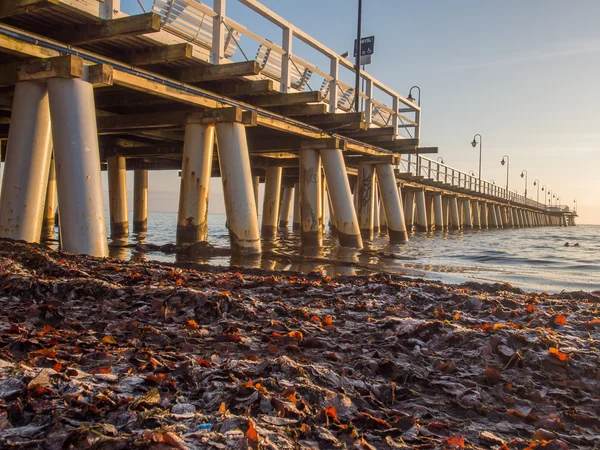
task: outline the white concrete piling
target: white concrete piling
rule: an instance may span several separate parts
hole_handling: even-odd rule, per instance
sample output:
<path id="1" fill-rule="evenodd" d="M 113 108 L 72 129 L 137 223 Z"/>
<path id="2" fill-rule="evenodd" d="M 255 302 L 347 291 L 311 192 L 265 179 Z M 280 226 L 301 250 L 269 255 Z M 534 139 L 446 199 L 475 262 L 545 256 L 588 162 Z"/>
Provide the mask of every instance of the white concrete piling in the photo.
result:
<path id="1" fill-rule="evenodd" d="M 484 201 L 480 203 L 480 213 L 481 229 L 483 230 L 487 230 L 489 226 L 488 215 L 489 217 L 488 210 L 488 202 Z"/>
<path id="2" fill-rule="evenodd" d="M 301 221 L 300 198 L 300 186 L 299 182 L 294 184 L 293 215 L 293 230 L 300 230 L 301 226 Z"/>
<path id="3" fill-rule="evenodd" d="M 18 82 L 15 88 L 8 143 L 0 199 L 0 237 L 31 242 L 39 242 L 41 234 L 44 206 L 52 152 L 52 141 L 48 92 L 44 84 L 29 82 Z"/>
<path id="4" fill-rule="evenodd" d="M 283 171 L 282 167 L 272 166 L 266 169 L 265 187 L 263 203 L 261 234 L 263 238 L 272 238 L 276 236 L 279 216 L 282 175 Z"/>
<path id="5" fill-rule="evenodd" d="M 375 194 L 375 169 L 373 165 L 367 164 L 359 164 L 358 171 L 357 187 L 355 197 L 355 202 L 357 209 L 357 213 L 360 230 L 363 239 L 369 240 L 373 240 L 374 230 Z"/>
<path id="6" fill-rule="evenodd" d="M 468 198 L 464 198 L 462 202 L 463 206 L 464 222 L 464 228 L 468 230 L 472 229 L 473 227 L 473 222 L 471 208 L 470 201 Z"/>
<path id="7" fill-rule="evenodd" d="M 418 190 L 415 194 L 416 207 L 417 213 L 416 230 L 422 232 L 428 232 L 428 221 L 426 204 L 425 191 L 423 190 Z"/>
<path id="8" fill-rule="evenodd" d="M 404 203 L 406 228 L 408 233 L 412 233 L 414 228 L 415 214 L 415 192 L 411 189 L 406 189 L 406 200 Z"/>
<path id="9" fill-rule="evenodd" d="M 108 256 L 108 247 L 106 233 L 98 139 L 93 88 L 92 84 L 80 79 L 53 78 L 48 81 L 48 89 L 52 122 L 52 131 L 57 179 L 58 202 L 60 211 L 61 248 L 65 251 L 103 257 Z"/>
<path id="10" fill-rule="evenodd" d="M 385 215 L 387 222 L 387 229 L 391 243 L 403 243 L 408 241 L 408 234 L 404 214 L 404 209 L 402 203 L 402 197 L 397 186 L 394 171 L 391 164 L 376 164 L 377 179 L 380 189 L 382 200 L 382 205 L 385 210 Z"/>
<path id="11" fill-rule="evenodd" d="M 498 228 L 498 220 L 496 212 L 495 204 L 492 203 L 488 205 L 488 211 L 489 225 L 488 223 L 489 228 Z"/>
<path id="12" fill-rule="evenodd" d="M 380 231 L 380 196 L 378 184 L 375 178 L 375 186 L 374 190 L 375 196 L 374 206 L 373 221 L 373 229 L 374 235 L 378 235 Z"/>
<path id="13" fill-rule="evenodd" d="M 292 209 L 294 194 L 294 186 L 288 186 L 283 188 L 283 191 L 281 201 L 279 219 L 279 228 L 286 229 L 289 223 L 289 219 Z"/>
<path id="14" fill-rule="evenodd" d="M 450 211 L 451 209 L 452 224 L 451 229 L 456 230 L 460 230 L 461 228 L 461 224 L 459 214 L 458 201 L 456 196 L 451 196 L 449 199 Z"/>
<path id="15" fill-rule="evenodd" d="M 472 214 L 473 220 L 473 228 L 477 230 L 481 229 L 481 228 L 480 205 L 478 200 L 472 200 L 471 203 Z"/>
<path id="16" fill-rule="evenodd" d="M 126 159 L 123 157 L 112 156 L 107 158 L 109 198 L 110 226 L 111 237 L 123 237 L 129 234 L 127 195 L 126 176 Z"/>
<path id="17" fill-rule="evenodd" d="M 260 176 L 256 175 L 257 176 L 253 175 L 252 178 L 253 191 L 254 195 L 257 212 L 258 215 L 259 199 L 259 192 L 260 180 Z"/>
<path id="18" fill-rule="evenodd" d="M 148 170 L 142 169 L 134 170 L 134 180 L 133 221 L 133 231 L 137 233 L 147 232 L 148 226 Z"/>
<path id="19" fill-rule="evenodd" d="M 320 226 L 321 196 L 320 194 L 322 181 L 320 156 L 318 150 L 307 149 L 300 151 L 299 156 L 300 202 L 301 230 L 301 242 L 303 246 L 320 246 L 322 242 L 322 231 Z"/>
<path id="20" fill-rule="evenodd" d="M 57 209 L 57 190 L 56 173 L 54 160 L 52 157 L 50 164 L 45 201 L 43 214 L 42 235 L 42 239 L 52 239 L 54 236 L 55 220 Z"/>
<path id="21" fill-rule="evenodd" d="M 437 231 L 445 231 L 447 228 L 447 224 L 444 220 L 443 207 L 443 197 L 441 193 L 437 193 L 434 195 L 435 229 Z"/>
<path id="22" fill-rule="evenodd" d="M 237 254 L 243 255 L 260 254 L 262 249 L 259 230 L 257 209 L 252 184 L 252 178 L 245 126 L 240 123 L 223 122 L 216 125 L 220 168 L 225 202 L 228 226 L 232 251 Z"/>
<path id="23" fill-rule="evenodd" d="M 504 222 L 502 208 L 499 206 L 501 205 L 495 205 L 497 220 L 497 224 L 498 228 L 504 228 Z"/>
<path id="24" fill-rule="evenodd" d="M 353 205 L 350 187 L 343 155 L 341 149 L 328 149 L 320 151 L 324 171 L 330 191 L 333 207 L 335 212 L 337 232 L 340 244 L 345 247 L 362 248 L 362 240 L 356 212 Z"/>

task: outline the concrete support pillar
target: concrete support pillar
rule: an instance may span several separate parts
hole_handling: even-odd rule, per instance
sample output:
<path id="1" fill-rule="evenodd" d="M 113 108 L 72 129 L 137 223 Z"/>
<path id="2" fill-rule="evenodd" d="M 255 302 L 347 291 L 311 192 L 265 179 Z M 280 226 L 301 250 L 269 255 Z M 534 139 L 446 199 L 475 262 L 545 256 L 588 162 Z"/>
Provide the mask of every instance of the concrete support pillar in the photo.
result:
<path id="1" fill-rule="evenodd" d="M 382 205 L 385 210 L 385 214 L 390 241 L 392 243 L 403 243 L 408 241 L 408 235 L 404 215 L 404 209 L 402 203 L 402 197 L 396 182 L 394 171 L 392 165 L 388 164 L 376 164 L 377 179 L 380 189 L 382 200 Z"/>
<path id="2" fill-rule="evenodd" d="M 380 196 L 378 184 L 377 179 L 375 179 L 374 192 L 375 199 L 374 201 L 373 224 L 373 231 L 376 236 L 380 231 Z"/>
<path id="3" fill-rule="evenodd" d="M 257 213 L 258 215 L 259 199 L 259 192 L 260 180 L 260 176 L 256 175 L 252 175 L 252 181 L 254 196 L 256 207 Z"/>
<path id="4" fill-rule="evenodd" d="M 328 186 L 327 189 L 327 200 L 329 215 L 329 223 L 330 229 L 332 229 L 335 233 L 336 231 L 336 226 L 335 211 L 333 210 L 333 206 L 332 204 L 330 190 Z"/>
<path id="5" fill-rule="evenodd" d="M 355 209 L 352 203 L 352 199 L 350 187 L 345 164 L 341 150 L 337 149 L 328 149 L 320 152 L 327 181 L 329 187 L 336 219 L 336 226 L 340 243 L 343 246 L 358 248 L 362 248 L 362 241 Z"/>
<path id="6" fill-rule="evenodd" d="M 319 221 L 319 216 L 321 208 L 321 195 L 320 195 L 322 179 L 320 157 L 318 150 L 301 150 L 299 156 L 300 171 L 299 175 L 300 181 L 301 238 L 302 246 L 320 246 L 322 242 L 322 232 Z"/>
<path id="7" fill-rule="evenodd" d="M 43 238 L 52 238 L 54 232 L 56 212 L 57 212 L 57 186 L 54 159 L 52 159 L 50 165 L 45 201 L 43 216 L 42 235 Z"/>
<path id="8" fill-rule="evenodd" d="M 511 220 L 513 228 L 518 228 L 519 226 L 517 211 L 518 210 L 514 207 L 511 207 Z"/>
<path id="9" fill-rule="evenodd" d="M 449 198 L 449 202 L 451 213 L 452 221 L 452 225 L 451 229 L 456 230 L 460 230 L 461 226 L 461 224 L 459 214 L 458 200 L 456 196 L 453 196 Z"/>
<path id="10" fill-rule="evenodd" d="M 415 194 L 417 214 L 417 222 L 416 227 L 417 231 L 426 232 L 428 231 L 428 225 L 425 192 L 422 190 L 418 190 Z"/>
<path id="11" fill-rule="evenodd" d="M 498 228 L 504 228 L 504 221 L 502 209 L 499 205 L 495 205 L 497 220 L 497 224 Z"/>
<path id="12" fill-rule="evenodd" d="M 294 187 L 284 187 L 281 202 L 279 220 L 279 228 L 284 228 L 284 229 L 288 227 L 289 219 L 292 209 L 293 200 L 294 196 Z"/>
<path id="13" fill-rule="evenodd" d="M 80 79 L 69 79 L 55 78 L 48 81 L 48 89 L 52 122 L 52 130 L 57 178 L 57 188 L 60 211 L 61 249 L 68 252 L 87 254 L 100 257 L 108 256 L 108 248 L 102 189 L 100 160 L 93 88 L 92 84 Z"/>
<path id="14" fill-rule="evenodd" d="M 300 230 L 301 219 L 300 206 L 300 184 L 295 182 L 294 188 L 293 221 L 293 230 Z"/>
<path id="15" fill-rule="evenodd" d="M 367 240 L 372 240 L 373 236 L 375 192 L 375 169 L 373 165 L 365 164 L 359 164 L 358 171 L 357 190 L 355 196 L 355 203 L 357 207 L 357 213 L 359 225 L 362 237 Z"/>
<path id="16" fill-rule="evenodd" d="M 134 170 L 134 204 L 133 231 L 137 233 L 146 232 L 148 227 L 148 170 L 142 170 Z"/>
<path id="17" fill-rule="evenodd" d="M 177 235 L 176 239 L 177 245 L 184 245 L 208 240 L 208 211 L 209 191 L 215 140 L 215 125 L 188 122 L 185 127 L 184 143 L 177 226 Z"/>
<path id="18" fill-rule="evenodd" d="M 220 167 L 228 225 L 232 251 L 237 254 L 258 254 L 262 252 L 258 223 L 257 207 L 255 203 L 245 125 L 239 123 L 216 123 Z"/>
<path id="19" fill-rule="evenodd" d="M 45 85 L 31 82 L 18 82 L 15 88 L 8 143 L 0 199 L 0 237 L 39 243 L 42 229 L 42 222 L 52 151 L 51 127 L 48 94 Z M 76 184 L 72 188 L 76 190 Z"/>
<path id="20" fill-rule="evenodd" d="M 111 237 L 120 237 L 129 235 L 127 195 L 126 176 L 126 159 L 123 157 L 107 157 L 108 175 L 109 200 L 110 222 Z"/>
<path id="21" fill-rule="evenodd" d="M 524 217 L 523 210 L 519 208 L 518 211 L 518 213 L 519 227 L 522 228 L 526 226 L 524 219 Z"/>
<path id="22" fill-rule="evenodd" d="M 469 199 L 465 198 L 462 203 L 463 204 L 464 224 L 464 228 L 467 229 L 472 229 L 473 227 L 473 223 L 471 210 L 470 201 Z"/>
<path id="23" fill-rule="evenodd" d="M 481 229 L 481 221 L 480 214 L 479 201 L 475 200 L 473 200 L 471 204 L 472 208 L 473 224 L 473 228 L 478 230 Z"/>
<path id="24" fill-rule="evenodd" d="M 282 174 L 282 167 L 273 166 L 266 169 L 265 187 L 263 203 L 262 220 L 261 234 L 263 238 L 271 238 L 276 236 L 279 214 Z"/>
<path id="25" fill-rule="evenodd" d="M 320 192 L 321 197 L 319 222 L 320 224 L 321 233 L 323 233 L 325 229 L 325 218 L 326 204 L 327 182 L 323 171 L 321 171 L 322 178 Z"/>
<path id="26" fill-rule="evenodd" d="M 407 232 L 411 233 L 413 232 L 415 217 L 415 192 L 412 190 L 406 190 L 406 202 L 404 203 L 405 213 L 405 219 Z"/>
<path id="27" fill-rule="evenodd" d="M 489 219 L 489 228 L 498 228 L 498 218 L 497 216 L 495 204 L 489 204 L 489 211 L 488 215 Z"/>
<path id="28" fill-rule="evenodd" d="M 438 226 L 435 220 L 434 200 L 432 195 L 426 195 L 425 199 L 426 203 L 426 211 L 428 227 L 428 232 L 432 232 Z"/>
<path id="29" fill-rule="evenodd" d="M 444 220 L 443 209 L 443 198 L 441 193 L 434 195 L 435 227 L 435 231 L 443 231 L 447 229 L 447 224 Z"/>
<path id="30" fill-rule="evenodd" d="M 449 202 L 449 199 L 446 195 L 445 197 L 442 193 L 442 214 L 446 232 L 451 226 L 451 218 Z"/>
<path id="31" fill-rule="evenodd" d="M 488 216 L 488 203 L 484 201 L 480 205 L 480 214 L 481 228 L 485 230 L 486 228 L 487 230 L 489 225 Z"/>
<path id="32" fill-rule="evenodd" d="M 380 235 L 384 235 L 387 234 L 387 221 L 385 209 L 383 203 L 381 192 L 381 188 L 379 184 L 379 190 L 380 194 L 379 194 L 381 198 L 379 206 L 379 231 Z"/>

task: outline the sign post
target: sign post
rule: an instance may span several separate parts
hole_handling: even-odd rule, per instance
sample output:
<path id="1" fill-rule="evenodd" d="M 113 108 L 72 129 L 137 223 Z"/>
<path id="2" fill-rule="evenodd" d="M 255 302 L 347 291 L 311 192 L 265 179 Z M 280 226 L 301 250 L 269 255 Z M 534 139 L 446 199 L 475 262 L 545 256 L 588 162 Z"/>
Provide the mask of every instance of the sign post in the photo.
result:
<path id="1" fill-rule="evenodd" d="M 364 37 L 361 39 L 360 52 L 361 52 L 360 63 L 362 65 L 366 65 L 371 63 L 371 57 L 374 52 L 374 47 L 375 39 L 374 35 L 369 37 Z M 357 40 L 355 40 L 354 45 L 354 56 L 356 59 L 358 53 L 357 48 Z"/>

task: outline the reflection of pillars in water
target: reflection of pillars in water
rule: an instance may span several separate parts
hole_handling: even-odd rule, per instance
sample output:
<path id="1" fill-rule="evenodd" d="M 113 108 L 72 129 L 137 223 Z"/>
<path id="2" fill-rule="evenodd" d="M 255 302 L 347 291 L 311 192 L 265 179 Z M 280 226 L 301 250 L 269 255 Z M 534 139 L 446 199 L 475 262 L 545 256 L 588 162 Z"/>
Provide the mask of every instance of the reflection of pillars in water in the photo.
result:
<path id="1" fill-rule="evenodd" d="M 80 253 L 101 257 L 108 255 L 108 249 L 102 189 L 100 160 L 93 88 L 92 84 L 80 79 L 53 78 L 48 81 L 48 89 L 52 119 L 52 127 L 57 178 L 57 189 L 60 212 L 61 247 L 65 252 Z"/>
<path id="2" fill-rule="evenodd" d="M 252 178 L 253 190 L 256 207 L 257 213 L 258 215 L 259 196 L 260 176 L 256 175 L 253 175 Z"/>
<path id="3" fill-rule="evenodd" d="M 279 222 L 279 228 L 284 228 L 284 229 L 288 227 L 289 219 L 292 207 L 293 197 L 294 199 L 294 187 L 284 187 L 281 202 Z"/>
<path id="4" fill-rule="evenodd" d="M 474 199 L 471 203 L 473 219 L 473 227 L 478 230 L 481 229 L 481 223 L 480 214 L 479 201 L 475 200 Z"/>
<path id="5" fill-rule="evenodd" d="M 470 202 L 468 198 L 464 198 L 462 201 L 463 205 L 463 210 L 465 219 L 464 224 L 464 228 L 468 230 L 472 229 L 473 227 L 472 213 L 471 211 Z"/>
<path id="6" fill-rule="evenodd" d="M 443 197 L 441 193 L 434 194 L 435 228 L 436 231 L 443 231 L 447 229 L 447 224 L 444 220 L 443 207 Z"/>
<path id="7" fill-rule="evenodd" d="M 252 178 L 245 126 L 240 123 L 217 123 L 216 126 L 220 167 L 232 253 L 240 255 L 249 255 L 258 254 L 262 251 L 258 224 L 258 218 L 252 183 Z"/>
<path id="8" fill-rule="evenodd" d="M 134 206 L 133 231 L 136 233 L 142 233 L 147 231 L 148 223 L 148 170 L 142 170 L 134 170 Z"/>
<path id="9" fill-rule="evenodd" d="M 0 237 L 31 242 L 39 242 L 41 234 L 44 207 L 52 150 L 51 127 L 48 92 L 44 83 L 20 82 L 15 87 L 11 120 L 0 199 Z M 76 185 L 84 180 L 80 180 L 70 188 L 76 190 Z"/>
<path id="10" fill-rule="evenodd" d="M 117 157 L 113 156 L 107 158 L 108 174 L 109 200 L 110 222 L 111 237 L 127 236 L 129 232 L 127 198 L 126 173 L 126 159 L 123 157 Z"/>
<path id="11" fill-rule="evenodd" d="M 348 247 L 362 248 L 362 240 L 354 206 L 353 207 L 350 187 L 345 164 L 341 149 L 327 149 L 320 152 L 327 181 L 332 199 L 333 208 L 335 212 L 336 224 L 340 245 Z"/>
<path id="12" fill-rule="evenodd" d="M 358 169 L 358 173 L 357 186 L 355 196 L 355 203 L 357 207 L 357 215 L 359 226 L 363 239 L 369 240 L 373 240 L 374 207 L 375 195 L 374 184 L 375 174 L 373 165 L 365 164 L 359 164 Z"/>
<path id="13" fill-rule="evenodd" d="M 122 261 L 127 260 L 128 252 L 128 247 L 127 249 L 128 242 L 127 237 L 123 236 L 118 237 L 111 237 L 111 243 L 109 246 L 109 257 Z"/>
<path id="14" fill-rule="evenodd" d="M 451 229 L 456 230 L 460 230 L 461 226 L 459 215 L 458 201 L 456 196 L 452 196 L 449 198 L 449 202 L 451 213 L 452 221 L 452 225 Z"/>
<path id="15" fill-rule="evenodd" d="M 212 168 L 215 138 L 215 125 L 199 123 L 189 120 L 185 126 L 184 143 L 177 226 L 177 233 L 176 242 L 178 246 L 208 240 L 208 209 L 210 182 Z"/>
<path id="16" fill-rule="evenodd" d="M 408 234 L 405 221 L 401 193 L 397 185 L 393 168 L 391 164 L 376 164 L 377 180 L 380 187 L 380 191 L 382 198 L 382 203 L 385 210 L 385 215 L 387 223 L 387 229 L 391 243 L 403 243 L 408 241 Z"/>
<path id="17" fill-rule="evenodd" d="M 301 150 L 299 155 L 300 203 L 301 229 L 301 240 L 302 246 L 321 246 L 322 235 L 319 220 L 321 196 L 320 194 L 322 182 L 320 156 L 318 150 Z"/>
<path id="18" fill-rule="evenodd" d="M 416 227 L 417 231 L 426 232 L 428 228 L 427 219 L 425 194 L 424 190 L 420 190 L 415 193 L 416 206 L 417 212 L 417 222 Z"/>
<path id="19" fill-rule="evenodd" d="M 56 192 L 57 194 L 56 174 L 54 160 L 52 158 L 50 165 L 47 187 L 45 201 L 43 216 L 42 234 L 41 237 L 42 240 L 52 240 L 54 237 L 55 220 L 57 208 L 57 199 Z"/>
<path id="20" fill-rule="evenodd" d="M 300 203 L 300 187 L 299 183 L 295 183 L 294 188 L 293 221 L 293 230 L 300 230 L 301 226 Z"/>
<path id="21" fill-rule="evenodd" d="M 415 207 L 415 192 L 412 190 L 407 190 L 406 195 L 406 201 L 404 205 L 405 211 L 405 220 L 406 224 L 407 232 L 411 233 L 414 229 L 415 213 L 414 215 Z"/>
<path id="22" fill-rule="evenodd" d="M 282 176 L 282 167 L 272 166 L 266 169 L 265 189 L 263 203 L 262 223 L 261 232 L 263 238 L 271 238 L 276 236 L 279 214 L 280 199 Z"/>

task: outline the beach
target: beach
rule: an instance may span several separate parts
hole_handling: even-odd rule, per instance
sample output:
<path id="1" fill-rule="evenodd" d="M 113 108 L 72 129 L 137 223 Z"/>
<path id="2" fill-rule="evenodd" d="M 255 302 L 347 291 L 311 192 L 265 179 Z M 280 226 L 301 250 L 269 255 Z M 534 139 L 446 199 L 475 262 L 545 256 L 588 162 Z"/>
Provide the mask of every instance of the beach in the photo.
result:
<path id="1" fill-rule="evenodd" d="M 599 293 L 528 293 L 507 284 L 469 283 L 457 286 L 387 274 L 329 277 L 320 272 L 298 273 L 151 262 L 133 262 L 68 255 L 38 245 L 2 240 L 0 244 L 0 440 L 5 448 L 91 449 L 146 448 L 212 449 L 217 448 L 305 449 L 354 448 L 590 449 L 600 445 L 600 418 Z"/>

